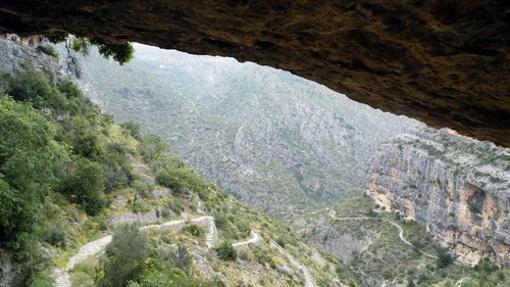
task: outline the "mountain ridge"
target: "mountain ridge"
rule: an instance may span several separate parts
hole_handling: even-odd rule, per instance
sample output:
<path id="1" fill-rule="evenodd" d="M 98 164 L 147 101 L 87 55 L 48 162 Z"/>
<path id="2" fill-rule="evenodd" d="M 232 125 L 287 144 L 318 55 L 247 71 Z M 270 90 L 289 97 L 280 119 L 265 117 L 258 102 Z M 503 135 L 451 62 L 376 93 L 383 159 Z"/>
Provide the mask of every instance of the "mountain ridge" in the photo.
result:
<path id="1" fill-rule="evenodd" d="M 347 195 L 361 191 L 370 158 L 378 143 L 400 132 L 419 126 L 418 122 L 376 111 L 364 105 L 356 104 L 324 87 L 296 77 L 289 73 L 247 63 L 241 64 L 232 59 L 191 55 L 139 45 L 134 46 L 139 50 L 132 62 L 123 67 L 113 67 L 93 53 L 82 60 L 83 72 L 82 86 L 93 91 L 95 86 L 101 88 L 102 94 L 93 94 L 92 100 L 123 121 L 135 118 L 152 131 L 173 142 L 171 149 L 201 174 L 241 199 L 274 215 L 291 218 L 291 213 L 297 213 L 318 207 L 326 202 L 338 200 Z M 113 81 L 114 76 L 125 80 Z"/>

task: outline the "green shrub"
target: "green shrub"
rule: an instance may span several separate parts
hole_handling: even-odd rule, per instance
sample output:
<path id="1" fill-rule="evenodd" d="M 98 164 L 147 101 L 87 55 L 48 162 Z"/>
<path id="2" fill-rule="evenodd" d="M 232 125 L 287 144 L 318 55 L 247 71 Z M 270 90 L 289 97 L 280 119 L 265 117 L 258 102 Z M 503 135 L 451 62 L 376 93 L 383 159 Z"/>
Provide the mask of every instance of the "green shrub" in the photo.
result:
<path id="1" fill-rule="evenodd" d="M 102 155 L 100 160 L 103 170 L 105 177 L 105 189 L 108 193 L 120 188 L 125 187 L 131 182 L 133 175 L 132 177 L 131 167 L 129 159 L 127 155 L 127 151 L 121 144 L 112 143 L 107 146 L 105 154 Z"/>
<path id="2" fill-rule="evenodd" d="M 481 212 L 482 211 L 480 206 L 475 201 L 471 201 L 470 203 L 469 201 L 468 207 L 471 213 L 476 214 L 480 214 Z"/>
<path id="3" fill-rule="evenodd" d="M 65 248 L 67 239 L 66 237 L 66 233 L 65 229 L 61 226 L 53 225 L 51 225 L 45 232 L 43 239 L 50 244 L 54 246 L 59 247 Z"/>
<path id="4" fill-rule="evenodd" d="M 133 120 L 129 120 L 129 121 L 122 123 L 121 126 L 133 137 L 137 139 L 140 139 L 141 137 L 140 128 L 140 124 L 137 122 Z"/>
<path id="5" fill-rule="evenodd" d="M 235 260 L 237 256 L 236 250 L 233 248 L 231 243 L 227 241 L 224 241 L 224 242 L 220 244 L 216 250 L 217 252 L 218 257 L 223 260 Z"/>
<path id="6" fill-rule="evenodd" d="M 150 196 L 150 194 L 154 189 L 154 185 L 140 180 L 134 180 L 131 185 L 139 195 L 140 195 L 144 198 L 146 198 Z"/>
<path id="7" fill-rule="evenodd" d="M 184 184 L 179 177 L 175 172 L 170 172 L 166 170 L 163 171 L 156 175 L 156 182 L 161 185 L 176 190 L 181 188 L 184 187 Z"/>
<path id="8" fill-rule="evenodd" d="M 59 57 L 58 53 L 55 48 L 51 45 L 47 45 L 45 46 L 41 45 L 37 47 L 36 46 L 36 50 L 43 53 L 51 56 L 55 58 L 57 58 Z"/>
<path id="9" fill-rule="evenodd" d="M 184 167 L 166 167 L 157 174 L 156 178 L 156 182 L 161 185 L 172 189 L 177 192 L 181 191 L 185 188 L 192 188 L 200 186 L 202 183 L 201 179 L 192 171 Z"/>
<path id="10" fill-rule="evenodd" d="M 149 134 L 141 139 L 140 146 L 139 150 L 141 155 L 145 162 L 149 162 L 148 163 L 161 158 L 164 153 L 169 149 L 168 143 L 163 140 L 157 135 Z"/>
<path id="11" fill-rule="evenodd" d="M 379 214 L 372 209 L 371 209 L 367 212 L 367 216 L 370 217 L 377 217 L 378 215 Z"/>
<path id="12" fill-rule="evenodd" d="M 240 258 L 240 259 L 245 261 L 249 260 L 249 255 L 247 251 L 241 251 L 239 252 L 238 253 L 238 258 Z"/>
<path id="13" fill-rule="evenodd" d="M 188 251 L 184 245 L 180 244 L 177 249 L 173 252 L 171 252 L 169 258 L 173 264 L 174 265 L 184 270 L 188 270 L 191 265 L 192 261 L 192 258 Z"/>
<path id="14" fill-rule="evenodd" d="M 49 76 L 28 66 L 23 70 L 18 71 L 13 74 L 3 74 L 2 79 L 3 84 L 7 89 L 7 93 L 12 96 L 15 100 L 28 102 L 32 103 L 35 108 L 50 108 L 57 111 L 62 111 L 66 109 L 66 98 L 50 83 Z"/>
<path id="15" fill-rule="evenodd" d="M 90 259 L 90 258 L 81 262 L 75 266 L 70 275 L 71 277 L 72 286 L 87 287 L 93 287 L 94 285 L 95 270 L 97 263 L 95 259 Z"/>
<path id="16" fill-rule="evenodd" d="M 183 228 L 183 232 L 189 233 L 191 235 L 196 237 L 200 237 L 204 236 L 205 232 L 204 229 L 194 224 L 188 224 Z"/>
<path id="17" fill-rule="evenodd" d="M 474 269 L 479 272 L 487 273 L 491 273 L 498 270 L 498 267 L 491 262 L 488 258 L 483 258 L 475 267 Z"/>
<path id="18" fill-rule="evenodd" d="M 73 162 L 68 175 L 62 182 L 60 189 L 61 192 L 68 197 L 70 201 L 81 205 L 89 215 L 95 215 L 108 205 L 108 202 L 103 193 L 105 178 L 101 166 L 97 163 L 81 157 L 77 162 Z"/>
<path id="19" fill-rule="evenodd" d="M 278 238 L 274 241 L 278 242 L 276 243 L 282 247 L 285 247 L 286 243 L 282 238 Z"/>
<path id="20" fill-rule="evenodd" d="M 143 213 L 147 212 L 151 210 L 151 206 L 144 201 L 142 200 L 137 200 L 137 198 L 135 195 L 135 200 L 133 201 L 128 205 L 129 209 L 130 210 L 135 213 Z"/>
<path id="21" fill-rule="evenodd" d="M 265 250 L 261 248 L 258 248 L 254 250 L 254 254 L 256 259 L 259 264 L 264 265 L 268 264 L 269 266 L 273 267 L 277 266 L 276 265 L 274 261 L 270 255 L 268 254 L 267 250 Z"/>
<path id="22" fill-rule="evenodd" d="M 165 219 L 170 217 L 172 213 L 172 211 L 168 208 L 162 208 L 160 212 L 160 217 L 161 217 Z"/>
<path id="23" fill-rule="evenodd" d="M 444 268 L 448 266 L 454 262 L 453 257 L 449 254 L 447 249 L 443 248 L 438 248 L 438 257 L 436 263 L 436 264 L 439 269 Z"/>
<path id="24" fill-rule="evenodd" d="M 226 216 L 222 213 L 218 213 L 216 214 L 215 215 L 215 219 L 217 228 L 221 230 L 225 228 L 226 226 L 231 224 L 227 216 Z"/>
<path id="25" fill-rule="evenodd" d="M 38 209 L 35 202 L 26 196 L 21 192 L 19 192 L 10 187 L 9 184 L 0 178 L 0 206 L 3 206 L 0 209 L 0 242 L 6 242 L 17 239 L 19 235 L 25 232 L 32 232 L 36 218 L 38 213 Z"/>
<path id="26" fill-rule="evenodd" d="M 173 268 L 169 270 L 152 270 L 144 274 L 140 281 L 131 283 L 128 287 L 224 287 L 225 285 L 220 280 L 216 279 L 206 281 L 186 275 L 181 269 Z"/>
<path id="27" fill-rule="evenodd" d="M 180 198 L 170 197 L 166 199 L 166 201 L 165 205 L 174 212 L 178 214 L 184 210 L 184 207 L 181 199 Z"/>
<path id="28" fill-rule="evenodd" d="M 97 126 L 87 117 L 79 115 L 81 116 L 73 117 L 67 128 L 67 132 L 64 137 L 64 141 L 72 146 L 74 154 L 91 159 L 97 159 L 104 158 L 106 153 L 106 147 L 102 141 L 102 136 Z"/>
<path id="29" fill-rule="evenodd" d="M 122 287 L 127 285 L 129 281 L 137 280 L 144 270 L 145 263 L 148 258 L 150 250 L 148 240 L 145 234 L 139 230 L 136 225 L 124 225 L 115 231 L 111 242 L 106 248 L 106 257 L 101 259 L 96 278 L 96 284 L 100 287 Z"/>
<path id="30" fill-rule="evenodd" d="M 67 156 L 65 148 L 54 140 L 55 132 L 55 126 L 28 105 L 15 102 L 10 98 L 0 96 L 0 207 L 0 244 L 13 240 L 23 232 L 31 232 L 39 217 L 43 199 L 53 188 L 58 182 L 57 169 Z M 19 243 L 9 245 L 16 250 Z"/>
<path id="31" fill-rule="evenodd" d="M 57 82 L 57 88 L 60 92 L 67 100 L 66 108 L 66 112 L 68 112 L 72 115 L 84 115 L 91 112 L 96 110 L 89 98 L 86 97 L 75 83 L 69 80 L 62 79 Z"/>

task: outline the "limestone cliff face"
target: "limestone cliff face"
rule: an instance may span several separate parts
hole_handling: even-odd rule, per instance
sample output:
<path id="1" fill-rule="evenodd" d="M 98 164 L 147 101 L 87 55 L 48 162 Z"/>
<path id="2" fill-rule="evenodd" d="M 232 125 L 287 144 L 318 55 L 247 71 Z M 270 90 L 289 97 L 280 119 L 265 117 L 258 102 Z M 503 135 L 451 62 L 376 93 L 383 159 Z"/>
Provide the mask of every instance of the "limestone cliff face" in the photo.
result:
<path id="1" fill-rule="evenodd" d="M 439 132 L 425 131 L 418 135 L 403 135 L 389 143 L 383 145 L 370 167 L 368 193 L 377 203 L 389 210 L 400 213 L 411 219 L 424 223 L 428 231 L 443 244 L 451 248 L 461 261 L 474 264 L 485 256 L 501 265 L 510 265 L 510 198 L 510 152 L 487 143 L 481 143 L 449 133 L 444 130 Z"/>
<path id="2" fill-rule="evenodd" d="M 243 61 L 251 61 L 284 69 L 325 85 L 356 100 L 384 110 L 417 118 L 437 127 L 448 126 L 471 136 L 492 141 L 504 146 L 510 147 L 510 128 L 509 72 L 510 40 L 509 1 L 493 0 L 454 1 L 436 0 L 303 1 L 241 1 L 225 0 L 191 1 L 187 0 L 63 1 L 19 0 L 0 2 L 0 32 L 13 32 L 25 35 L 64 31 L 113 43 L 132 41 L 199 54 L 231 56 Z"/>

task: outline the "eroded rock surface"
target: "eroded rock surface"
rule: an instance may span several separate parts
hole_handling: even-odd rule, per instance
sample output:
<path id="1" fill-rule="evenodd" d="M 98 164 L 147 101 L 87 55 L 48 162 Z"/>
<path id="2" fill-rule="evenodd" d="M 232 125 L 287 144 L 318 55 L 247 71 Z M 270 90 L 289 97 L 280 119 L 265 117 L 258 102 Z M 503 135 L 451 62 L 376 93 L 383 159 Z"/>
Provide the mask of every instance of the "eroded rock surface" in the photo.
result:
<path id="1" fill-rule="evenodd" d="M 388 1 L 241 1 L 221 0 L 199 1 L 176 0 L 120 1 L 5 1 L 0 4 L 0 32 L 14 32 L 24 35 L 62 31 L 112 42 L 134 41 L 199 54 L 232 56 L 242 61 L 251 61 L 284 69 L 323 84 L 356 100 L 398 114 L 404 114 L 420 119 L 435 127 L 448 126 L 470 136 L 490 140 L 501 145 L 510 146 L 510 100 L 509 61 L 510 23 L 508 19 L 510 4 L 506 1 L 446 1 L 442 0 Z"/>
<path id="2" fill-rule="evenodd" d="M 500 265 L 510 265 L 510 196 L 510 153 L 508 149 L 498 148 L 491 144 L 478 142 L 456 135 L 452 135 L 445 130 L 438 132 L 424 131 L 418 135 L 403 135 L 390 143 L 383 145 L 379 154 L 370 169 L 369 195 L 380 205 L 389 210 L 399 212 L 411 219 L 424 223 L 428 231 L 444 245 L 451 247 L 460 260 L 469 263 L 476 263 L 483 257 L 488 257 Z"/>

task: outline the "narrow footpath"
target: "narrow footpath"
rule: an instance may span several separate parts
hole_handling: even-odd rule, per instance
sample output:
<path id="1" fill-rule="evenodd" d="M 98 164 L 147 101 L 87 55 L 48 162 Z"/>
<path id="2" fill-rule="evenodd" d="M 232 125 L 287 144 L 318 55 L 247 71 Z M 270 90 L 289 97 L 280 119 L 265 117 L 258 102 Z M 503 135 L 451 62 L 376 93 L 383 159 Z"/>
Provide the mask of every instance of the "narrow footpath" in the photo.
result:
<path id="1" fill-rule="evenodd" d="M 69 272 L 78 264 L 90 256 L 98 255 L 112 240 L 112 235 L 107 235 L 103 237 L 88 243 L 82 246 L 77 253 L 70 258 L 66 267 L 64 268 L 58 268 L 54 270 L 55 287 L 71 287 L 71 282 Z M 215 246 L 217 239 L 217 232 L 215 222 L 213 216 L 202 216 L 190 220 L 188 219 L 168 221 L 162 224 L 144 226 L 139 229 L 144 230 L 159 230 L 160 232 L 181 230 L 186 224 L 194 224 L 207 229 L 208 231 L 206 235 L 206 244 L 209 249 Z"/>
<path id="2" fill-rule="evenodd" d="M 298 269 L 299 269 L 303 276 L 305 281 L 305 287 L 317 287 L 317 286 L 314 279 L 309 270 L 306 266 L 302 264 L 289 253 L 275 241 L 271 239 L 270 240 L 271 246 L 279 251 L 283 256 L 287 258 L 288 261 Z"/>
<path id="3" fill-rule="evenodd" d="M 107 235 L 98 239 L 85 244 L 79 249 L 77 253 L 70 258 L 65 268 L 59 268 L 55 269 L 53 275 L 55 279 L 55 287 L 71 287 L 70 272 L 74 267 L 87 258 L 98 254 L 105 249 L 112 239 L 112 235 Z M 210 216 L 201 216 L 196 218 L 169 221 L 161 224 L 157 224 L 140 227 L 140 230 L 153 230 L 161 232 L 172 231 L 177 231 L 189 224 L 193 224 L 207 229 L 206 238 L 206 244 L 209 249 L 214 247 L 218 239 L 216 226 L 214 217 Z M 300 263 L 290 254 L 277 243 L 274 240 L 270 239 L 271 246 L 275 248 L 288 259 L 290 263 L 300 270 L 305 280 L 305 287 L 316 287 L 315 282 L 308 268 L 304 265 Z M 231 246 L 237 250 L 245 250 L 261 244 L 262 240 L 260 234 L 252 230 L 250 239 L 234 243 Z"/>
<path id="4" fill-rule="evenodd" d="M 399 239 L 405 244 L 413 248 L 416 248 L 416 250 L 425 256 L 433 259 L 437 259 L 437 256 L 433 255 L 415 247 L 412 243 L 405 238 L 403 228 L 397 223 L 388 219 L 375 217 L 359 216 L 361 217 L 336 217 L 335 211 L 331 210 L 329 214 L 332 219 L 342 221 L 355 221 L 372 220 L 385 222 L 390 224 L 397 228 L 399 232 Z"/>

